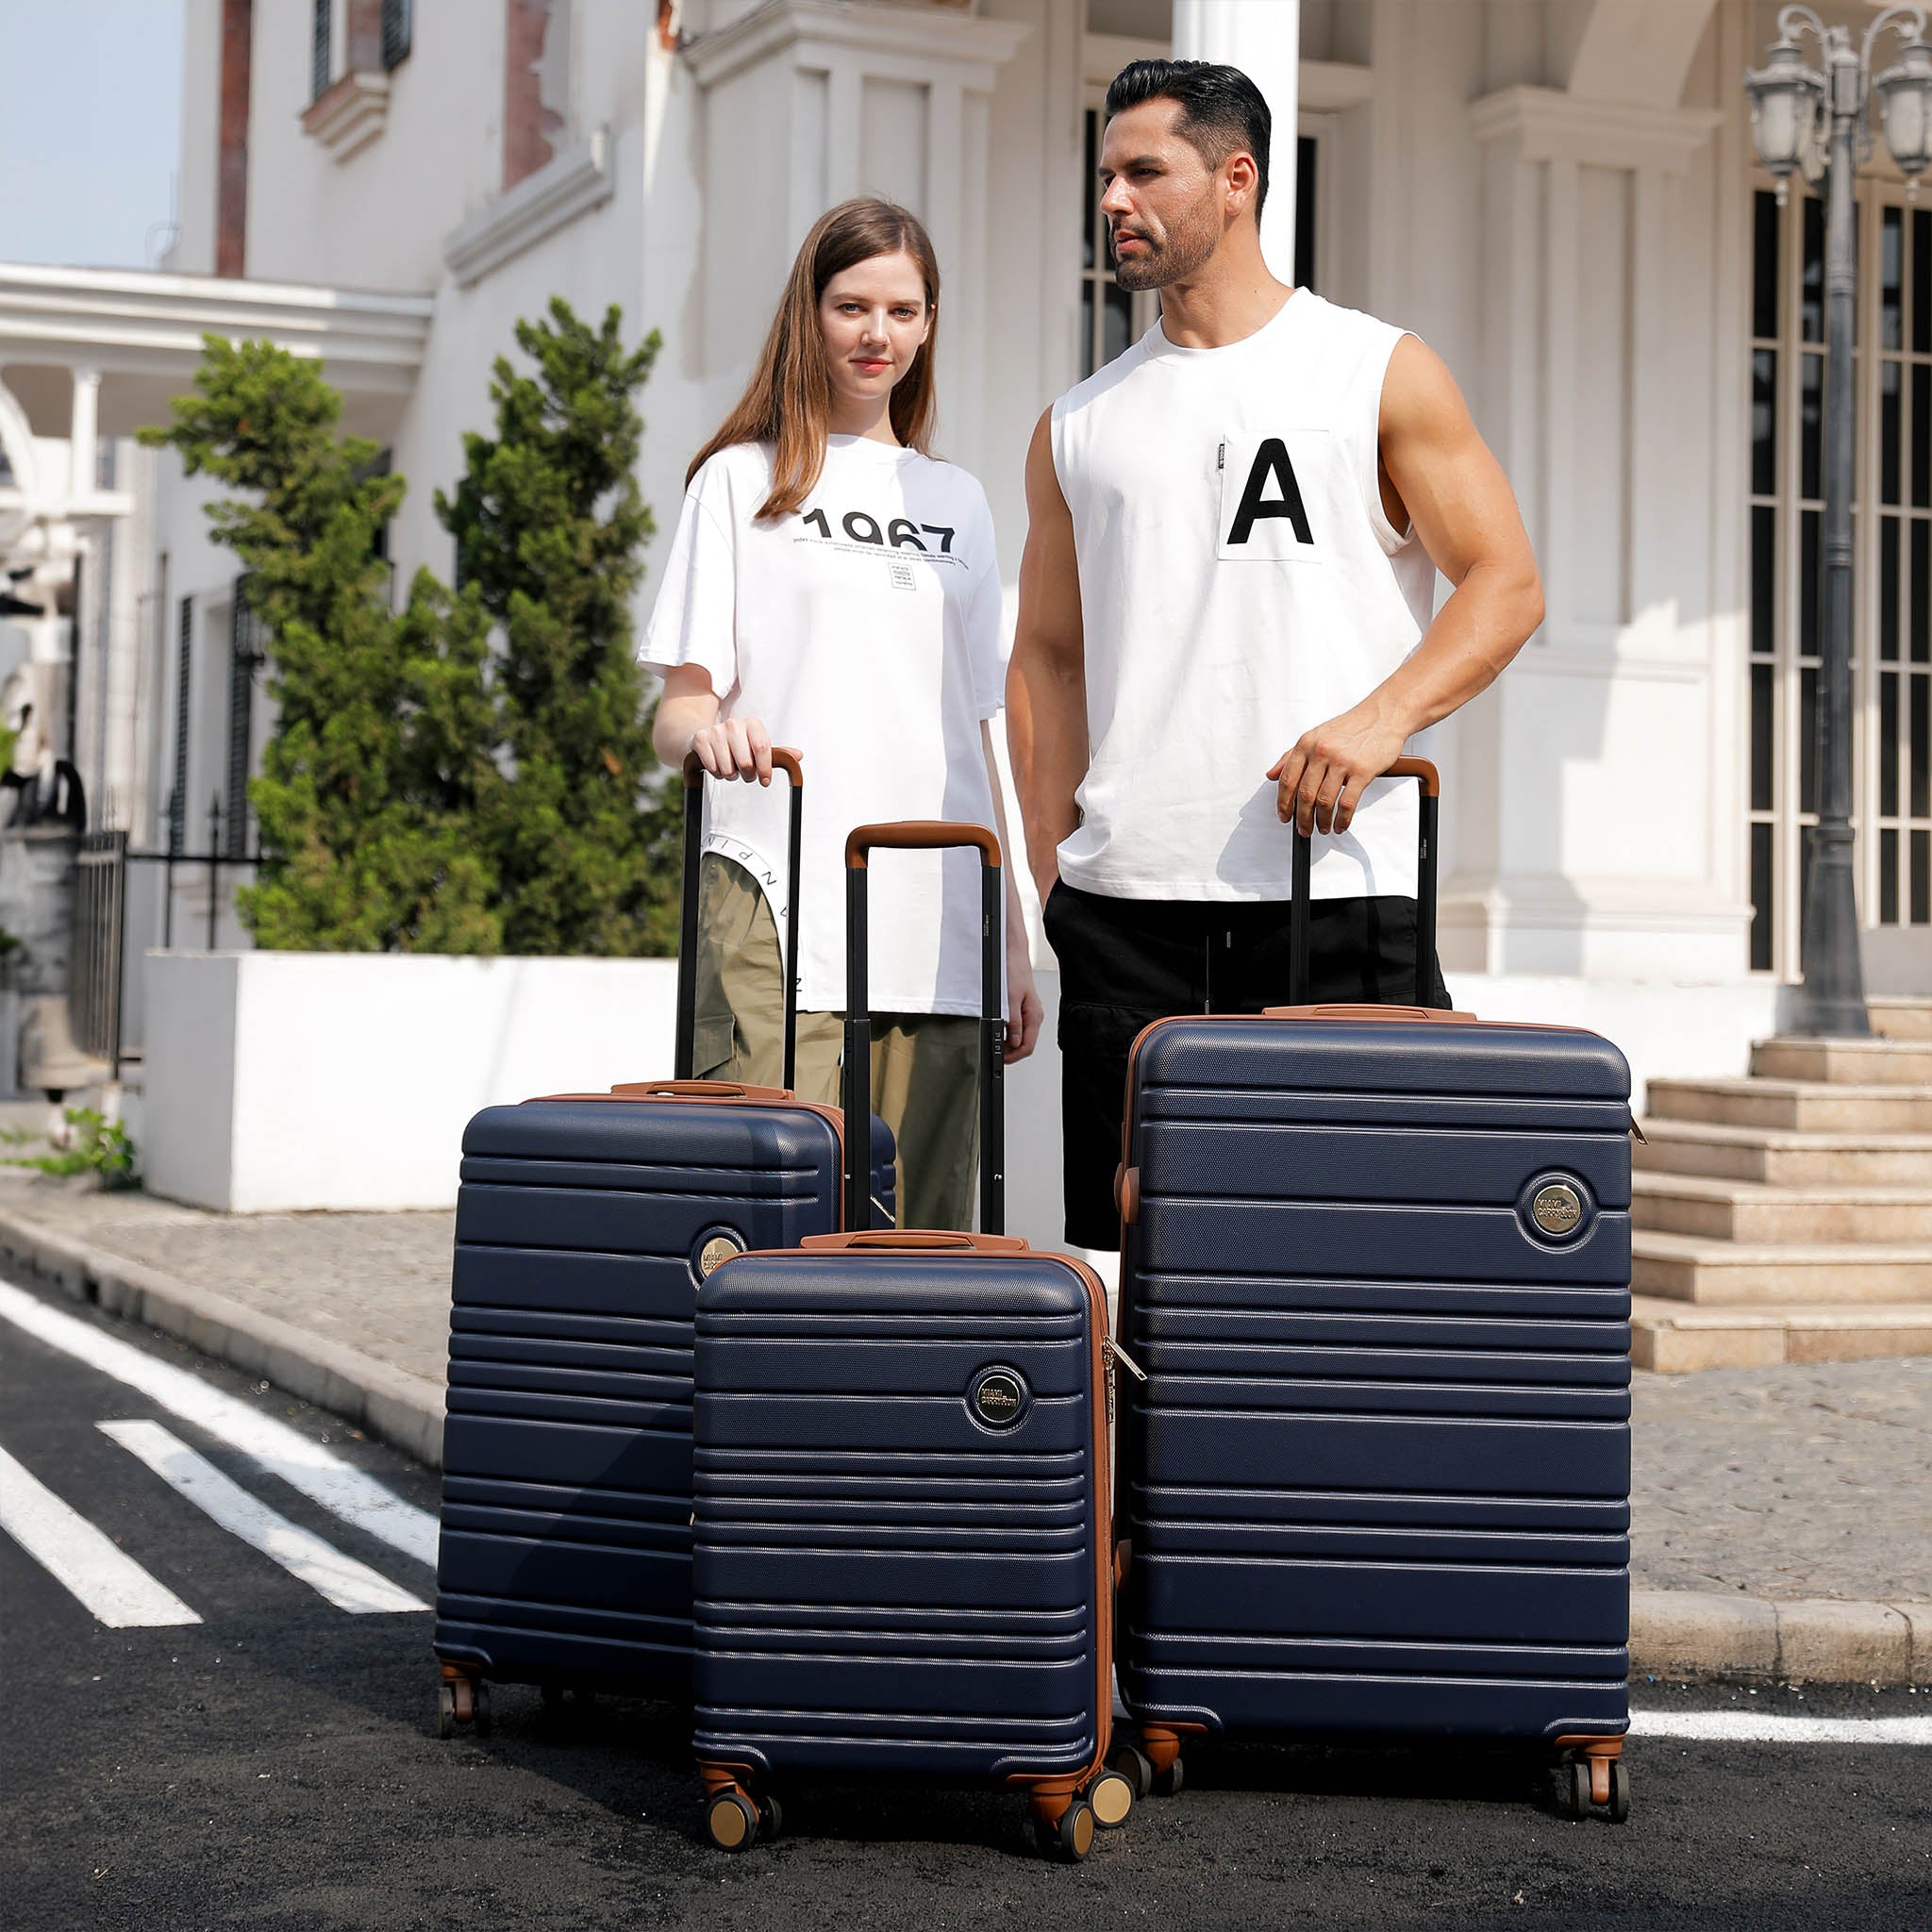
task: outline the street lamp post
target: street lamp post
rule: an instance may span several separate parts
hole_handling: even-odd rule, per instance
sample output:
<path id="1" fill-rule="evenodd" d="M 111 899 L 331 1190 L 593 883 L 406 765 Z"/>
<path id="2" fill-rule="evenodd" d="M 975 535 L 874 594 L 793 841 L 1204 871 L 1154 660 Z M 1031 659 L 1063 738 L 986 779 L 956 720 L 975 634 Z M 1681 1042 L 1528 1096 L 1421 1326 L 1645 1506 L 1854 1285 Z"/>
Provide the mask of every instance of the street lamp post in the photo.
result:
<path id="1" fill-rule="evenodd" d="M 1827 1037 L 1869 1034 L 1860 963 L 1852 825 L 1852 716 L 1855 259 L 1854 192 L 1857 168 L 1873 151 L 1870 113 L 1874 93 L 1889 149 L 1913 186 L 1932 157 L 1932 47 L 1925 42 L 1926 14 L 1922 6 L 1890 6 L 1873 22 L 1856 50 L 1848 28 L 1827 25 L 1806 5 L 1787 5 L 1778 15 L 1779 37 L 1763 69 L 1745 74 L 1755 143 L 1783 199 L 1794 167 L 1824 182 L 1826 341 L 1821 621 L 1822 664 L 1818 718 L 1818 817 L 1806 853 L 1807 891 L 1801 939 L 1801 990 L 1795 1031 Z M 1889 27 L 1904 41 L 1896 63 L 1874 79 L 1870 61 L 1874 42 Z M 1818 42 L 1823 71 L 1807 66 L 1799 38 L 1807 32 Z"/>

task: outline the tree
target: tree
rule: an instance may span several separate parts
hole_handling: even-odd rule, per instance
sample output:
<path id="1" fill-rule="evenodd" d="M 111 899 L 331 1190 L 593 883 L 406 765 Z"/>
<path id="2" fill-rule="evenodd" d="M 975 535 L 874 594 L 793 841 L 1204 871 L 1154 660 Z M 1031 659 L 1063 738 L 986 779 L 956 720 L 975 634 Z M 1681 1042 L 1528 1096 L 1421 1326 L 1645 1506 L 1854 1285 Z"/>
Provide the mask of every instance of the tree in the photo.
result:
<path id="1" fill-rule="evenodd" d="M 249 494 L 209 506 L 215 538 L 247 567 L 246 595 L 269 634 L 270 687 L 278 713 L 251 797 L 258 821 L 264 860 L 257 882 L 238 897 L 242 918 L 264 948 L 493 953 L 503 939 L 492 860 L 476 834 L 504 781 L 491 758 L 491 701 L 485 679 L 488 621 L 477 597 L 455 598 L 425 571 L 417 574 L 401 614 L 389 610 L 389 565 L 377 555 L 377 536 L 404 497 L 402 478 L 375 473 L 375 444 L 337 434 L 341 403 L 314 364 L 261 341 L 238 345 L 208 336 L 192 394 L 175 400 L 172 424 L 142 430 L 144 443 L 175 449 L 189 475 L 203 473 Z"/>
<path id="2" fill-rule="evenodd" d="M 647 378 L 660 345 L 656 332 L 627 352 L 614 305 L 594 330 L 555 297 L 547 320 L 519 323 L 516 341 L 535 369 L 524 374 L 499 357 L 491 388 L 496 433 L 465 436 L 465 472 L 452 495 L 437 492 L 437 512 L 455 538 L 463 596 L 476 596 L 500 634 L 493 681 L 509 782 L 489 801 L 490 847 L 500 888 L 505 943 L 513 952 L 629 955 L 676 950 L 676 788 L 665 786 L 652 751 L 642 675 L 635 661 L 630 602 L 643 575 L 640 550 L 656 526 L 634 478 L 643 424 L 632 398 Z"/>

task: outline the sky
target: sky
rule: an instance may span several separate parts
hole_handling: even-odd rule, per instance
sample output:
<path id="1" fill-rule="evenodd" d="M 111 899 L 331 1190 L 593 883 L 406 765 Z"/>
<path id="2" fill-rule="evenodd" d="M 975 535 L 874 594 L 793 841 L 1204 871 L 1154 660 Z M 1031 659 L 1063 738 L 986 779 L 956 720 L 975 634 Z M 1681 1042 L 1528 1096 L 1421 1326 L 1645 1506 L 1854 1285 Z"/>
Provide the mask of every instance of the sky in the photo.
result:
<path id="1" fill-rule="evenodd" d="M 100 267 L 154 267 L 167 243 L 178 158 L 184 0 L 0 0 L 0 74 L 5 79 L 4 108 L 0 108 L 0 260 Z"/>

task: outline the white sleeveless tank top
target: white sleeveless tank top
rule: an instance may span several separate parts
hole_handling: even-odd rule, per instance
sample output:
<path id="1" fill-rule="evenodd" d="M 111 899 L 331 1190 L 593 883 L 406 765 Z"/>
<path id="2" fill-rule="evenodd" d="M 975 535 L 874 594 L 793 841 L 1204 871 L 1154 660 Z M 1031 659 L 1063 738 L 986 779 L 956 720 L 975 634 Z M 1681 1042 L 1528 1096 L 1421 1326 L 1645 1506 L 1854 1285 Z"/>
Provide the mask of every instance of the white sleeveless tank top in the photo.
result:
<path id="1" fill-rule="evenodd" d="M 1074 525 L 1083 615 L 1090 766 L 1076 795 L 1082 823 L 1059 848 L 1059 873 L 1074 886 L 1109 897 L 1212 901 L 1286 899 L 1291 893 L 1291 831 L 1277 819 L 1269 767 L 1308 729 L 1357 705 L 1399 666 L 1419 641 L 1431 617 L 1435 569 L 1418 540 L 1391 526 L 1378 491 L 1378 417 L 1385 369 L 1403 330 L 1301 290 L 1257 333 L 1226 347 L 1190 350 L 1169 343 L 1158 324 L 1124 355 L 1058 400 L 1051 415 L 1052 454 Z M 1374 783 L 1345 835 L 1315 838 L 1314 898 L 1416 893 L 1417 788 L 1408 780 Z"/>

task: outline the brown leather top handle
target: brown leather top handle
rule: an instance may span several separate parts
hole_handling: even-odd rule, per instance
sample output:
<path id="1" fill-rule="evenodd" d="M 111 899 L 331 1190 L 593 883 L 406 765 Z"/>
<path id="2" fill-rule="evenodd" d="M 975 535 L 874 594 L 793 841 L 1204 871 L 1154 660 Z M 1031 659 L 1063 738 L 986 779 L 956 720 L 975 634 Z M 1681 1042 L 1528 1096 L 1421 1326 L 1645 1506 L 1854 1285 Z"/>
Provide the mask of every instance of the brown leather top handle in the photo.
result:
<path id="1" fill-rule="evenodd" d="M 1268 1008 L 1263 1009 L 1262 1018 L 1331 1019 L 1475 1024 L 1478 1016 L 1468 1012 L 1438 1009 L 1410 1006 L 1391 1006 L 1369 1004 L 1330 1003 L 1311 1006 Z"/>
<path id="2" fill-rule="evenodd" d="M 1022 1237 L 960 1231 L 881 1229 L 854 1230 L 804 1237 L 800 1247 L 815 1250 L 847 1250 L 855 1248 L 874 1248 L 887 1250 L 956 1250 L 993 1254 L 1013 1254 L 1028 1251 L 1028 1242 Z"/>
<path id="3" fill-rule="evenodd" d="M 778 1102 L 787 1101 L 794 1097 L 791 1090 L 774 1087 L 693 1079 L 672 1079 L 613 1085 L 611 1095 L 626 1097 L 675 1097 L 726 1098 Z"/>
<path id="4" fill-rule="evenodd" d="M 994 868 L 1001 866 L 1002 857 L 996 835 L 989 828 L 971 824 L 930 821 L 910 821 L 861 825 L 850 832 L 846 844 L 847 868 L 863 868 L 872 848 L 923 849 L 972 847 L 980 851 L 986 863 Z"/>
<path id="5" fill-rule="evenodd" d="M 802 781 L 800 754 L 788 748 L 774 746 L 770 749 L 770 759 L 774 770 L 784 772 L 794 785 Z M 708 774 L 697 753 L 688 753 L 683 768 L 683 783 L 688 789 L 699 786 Z"/>

